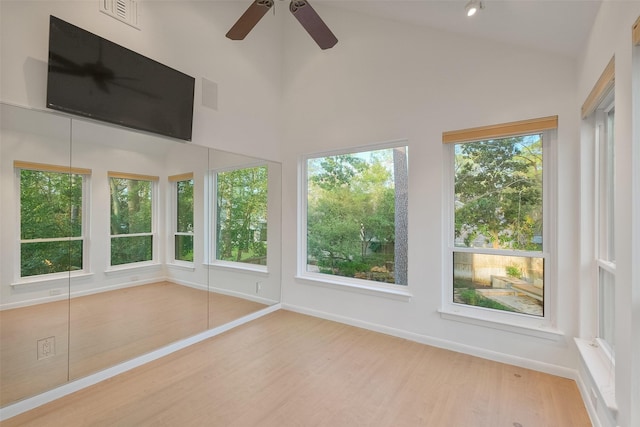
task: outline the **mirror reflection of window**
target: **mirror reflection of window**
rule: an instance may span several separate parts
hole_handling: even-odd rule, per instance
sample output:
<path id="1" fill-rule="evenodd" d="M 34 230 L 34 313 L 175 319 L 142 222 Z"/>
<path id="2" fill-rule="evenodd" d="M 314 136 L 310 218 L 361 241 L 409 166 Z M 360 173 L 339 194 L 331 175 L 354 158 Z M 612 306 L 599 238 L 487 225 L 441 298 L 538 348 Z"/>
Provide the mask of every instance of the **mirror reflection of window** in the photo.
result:
<path id="1" fill-rule="evenodd" d="M 193 262 L 194 258 L 194 186 L 193 173 L 187 173 L 187 174 L 169 177 L 169 181 L 173 182 L 175 202 L 174 239 L 174 260 L 178 261 Z"/>
<path id="2" fill-rule="evenodd" d="M 112 266 L 153 260 L 153 212 L 152 195 L 154 187 L 153 183 L 157 181 L 158 177 L 146 177 L 110 172 L 109 175 L 111 204 L 111 262 Z"/>
<path id="3" fill-rule="evenodd" d="M 216 260 L 263 265 L 267 264 L 267 199 L 268 175 L 267 166 L 255 166 L 216 173 Z"/>

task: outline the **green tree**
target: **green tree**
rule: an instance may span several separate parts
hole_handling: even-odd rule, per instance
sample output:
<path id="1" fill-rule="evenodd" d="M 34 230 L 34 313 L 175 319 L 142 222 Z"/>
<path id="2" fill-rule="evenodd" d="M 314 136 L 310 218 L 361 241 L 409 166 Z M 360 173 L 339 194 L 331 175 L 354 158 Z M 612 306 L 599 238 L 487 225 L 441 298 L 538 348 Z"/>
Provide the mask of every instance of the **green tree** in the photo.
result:
<path id="1" fill-rule="evenodd" d="M 152 233 L 152 181 L 111 177 L 110 181 L 111 193 L 111 232 L 112 236 L 146 233 Z M 111 237 L 111 265 L 116 265 L 151 260 L 153 256 L 152 251 L 152 235 L 145 236 Z"/>
<path id="2" fill-rule="evenodd" d="M 265 265 L 267 250 L 266 243 L 267 205 L 268 170 L 266 166 L 243 168 L 217 174 L 217 259 L 239 262 L 249 262 Z"/>
<path id="3" fill-rule="evenodd" d="M 67 271 L 82 268 L 82 240 L 69 240 L 69 238 L 82 236 L 82 175 L 59 172 L 21 169 L 20 174 L 20 234 L 23 241 L 21 245 L 21 277 Z M 47 241 L 28 242 L 36 239 L 47 239 Z"/>
<path id="4" fill-rule="evenodd" d="M 472 246 L 474 241 L 481 237 L 495 248 L 504 248 L 530 250 L 541 250 L 541 243 L 533 238 L 542 235 L 542 143 L 540 135 L 526 136 L 482 141 L 457 145 L 455 151 L 455 198 L 456 202 L 455 221 L 455 236 L 463 239 L 466 246 Z"/>
<path id="5" fill-rule="evenodd" d="M 393 264 L 394 258 L 393 248 L 396 236 L 395 214 L 396 206 L 394 182 L 394 166 L 393 151 L 388 149 L 363 153 L 338 155 L 308 160 L 307 242 L 308 263 L 317 263 L 323 272 L 345 276 L 368 275 L 375 266 L 381 271 L 385 271 L 386 267 Z M 393 276 L 385 278 L 385 281 L 393 281 Z"/>

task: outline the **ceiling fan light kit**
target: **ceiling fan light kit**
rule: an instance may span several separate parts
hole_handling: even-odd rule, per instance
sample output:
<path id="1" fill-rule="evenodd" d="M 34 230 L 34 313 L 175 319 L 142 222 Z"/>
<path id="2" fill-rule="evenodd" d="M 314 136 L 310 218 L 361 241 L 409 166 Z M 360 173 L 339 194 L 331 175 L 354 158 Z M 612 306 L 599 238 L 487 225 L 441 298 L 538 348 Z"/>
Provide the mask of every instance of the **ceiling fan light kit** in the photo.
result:
<path id="1" fill-rule="evenodd" d="M 467 3 L 465 7 L 466 15 L 469 17 L 474 16 L 479 10 L 484 9 L 484 5 L 482 1 L 476 0 L 472 0 Z"/>
<path id="2" fill-rule="evenodd" d="M 338 41 L 336 37 L 312 7 L 307 0 L 292 0 L 289 6 L 289 10 L 322 50 L 333 47 Z M 266 13 L 274 4 L 274 0 L 255 0 L 228 32 L 225 36 L 233 40 L 240 40 L 244 39 Z"/>

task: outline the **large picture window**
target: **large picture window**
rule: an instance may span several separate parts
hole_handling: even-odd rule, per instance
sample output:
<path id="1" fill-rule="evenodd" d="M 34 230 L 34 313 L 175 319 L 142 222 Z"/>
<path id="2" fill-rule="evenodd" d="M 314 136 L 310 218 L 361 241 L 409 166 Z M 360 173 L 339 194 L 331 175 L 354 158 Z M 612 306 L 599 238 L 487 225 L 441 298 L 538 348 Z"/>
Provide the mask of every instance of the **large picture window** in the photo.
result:
<path id="1" fill-rule="evenodd" d="M 306 175 L 305 179 L 306 195 L 305 230 L 303 234 L 306 238 L 305 273 L 330 275 L 394 285 L 407 285 L 408 162 L 406 145 L 365 151 L 349 152 L 310 157 L 306 159 Z"/>
<path id="2" fill-rule="evenodd" d="M 153 260 L 154 216 L 153 201 L 154 185 L 159 178 L 146 176 L 114 172 L 109 172 L 111 225 L 111 265 L 115 266 L 124 264 L 135 263 Z"/>
<path id="3" fill-rule="evenodd" d="M 516 126 L 503 126 L 508 135 L 502 138 L 500 127 L 484 129 L 480 132 L 471 132 L 461 141 L 450 144 L 452 178 L 451 199 L 452 208 L 450 253 L 451 258 L 450 297 L 453 305 L 545 318 L 548 293 L 547 285 L 549 254 L 548 232 L 545 228 L 550 209 L 546 205 L 549 198 L 545 197 L 550 181 L 545 160 L 550 132 L 534 129 L 540 127 L 547 129 L 555 125 L 557 118 L 547 118 L 526 122 L 515 122 Z M 485 130 L 498 135 L 479 139 Z M 516 132 L 520 124 L 526 130 L 522 133 Z M 528 126 L 537 131 L 526 132 Z"/>
<path id="4" fill-rule="evenodd" d="M 267 220 L 268 170 L 267 166 L 253 166 L 224 171 L 218 171 L 215 176 L 216 202 L 216 233 L 215 248 L 216 260 L 261 265 L 267 265 Z"/>
<path id="5" fill-rule="evenodd" d="M 84 190 L 90 170 L 22 162 L 14 162 L 19 177 L 20 199 L 20 277 L 26 277 L 59 273 L 63 272 L 83 270 L 85 231 L 83 203 Z"/>

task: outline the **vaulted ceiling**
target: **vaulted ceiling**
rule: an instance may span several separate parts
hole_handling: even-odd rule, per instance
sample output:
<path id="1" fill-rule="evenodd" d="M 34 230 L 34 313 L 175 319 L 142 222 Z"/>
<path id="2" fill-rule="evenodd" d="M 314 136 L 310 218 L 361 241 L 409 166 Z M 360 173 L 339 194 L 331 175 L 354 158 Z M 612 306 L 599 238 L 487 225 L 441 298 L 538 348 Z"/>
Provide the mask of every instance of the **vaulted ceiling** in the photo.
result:
<path id="1" fill-rule="evenodd" d="M 408 23 L 427 26 L 479 38 L 501 41 L 574 57 L 578 56 L 583 48 L 602 0 L 483 0 L 484 8 L 473 17 L 466 17 L 465 6 L 468 0 L 313 0 L 312 3 L 320 8 L 322 4 L 337 8 Z"/>

